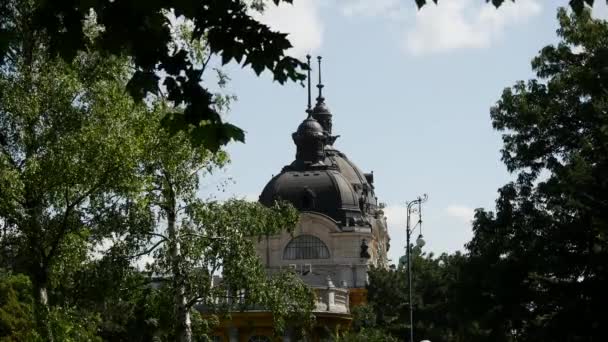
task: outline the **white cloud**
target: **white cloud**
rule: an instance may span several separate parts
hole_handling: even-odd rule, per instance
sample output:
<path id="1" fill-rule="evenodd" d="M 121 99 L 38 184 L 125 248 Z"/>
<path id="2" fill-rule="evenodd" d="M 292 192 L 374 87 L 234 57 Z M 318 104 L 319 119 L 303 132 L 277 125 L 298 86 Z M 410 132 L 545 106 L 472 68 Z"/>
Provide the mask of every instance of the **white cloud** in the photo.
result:
<path id="1" fill-rule="evenodd" d="M 491 4 L 482 4 L 477 0 L 452 0 L 440 2 L 438 5 L 428 4 L 415 14 L 414 24 L 405 31 L 405 50 L 414 55 L 419 55 L 443 52 L 456 49 L 471 48 L 482 48 L 487 47 L 501 35 L 504 28 L 538 14 L 541 10 L 541 6 L 538 0 L 519 0 L 515 2 L 506 1 L 499 9 L 495 9 Z"/>
<path id="2" fill-rule="evenodd" d="M 323 25 L 320 16 L 319 4 L 317 0 L 299 0 L 293 2 L 293 5 L 283 2 L 278 6 L 271 4 L 267 5 L 263 14 L 255 13 L 253 15 L 262 22 L 269 26 L 273 29 L 285 33 L 289 33 L 288 38 L 293 46 L 288 52 L 289 55 L 300 58 L 307 54 L 319 49 L 322 43 L 323 29 Z"/>
<path id="3" fill-rule="evenodd" d="M 343 2 L 341 9 L 342 14 L 348 17 L 359 16 L 368 16 L 387 15 L 387 14 L 402 10 L 403 0 L 348 0 Z"/>
<path id="4" fill-rule="evenodd" d="M 389 205 L 383 209 L 385 215 L 387 219 L 388 230 L 391 241 L 390 242 L 391 247 L 388 253 L 388 257 L 392 260 L 392 263 L 397 263 L 400 256 L 404 255 L 404 247 L 406 244 L 406 236 L 405 232 L 406 220 L 406 211 L 405 206 L 393 205 Z"/>
<path id="5" fill-rule="evenodd" d="M 603 1 L 596 1 L 592 9 L 592 16 L 595 18 L 599 19 L 608 20 L 608 3 L 607 3 Z"/>
<path id="6" fill-rule="evenodd" d="M 460 205 L 450 205 L 446 208 L 446 212 L 448 215 L 458 219 L 465 223 L 470 224 L 473 219 L 474 213 L 474 209 L 472 208 Z"/>
<path id="7" fill-rule="evenodd" d="M 540 0 L 519 0 L 514 3 L 506 0 L 499 9 L 484 1 L 476 0 L 445 0 L 436 5 L 431 1 L 418 11 L 413 3 L 401 0 L 341 0 L 341 13 L 348 17 L 358 16 L 365 17 L 376 16 L 396 21 L 400 27 L 402 40 L 401 44 L 405 52 L 416 56 L 429 54 L 440 53 L 456 49 L 477 48 L 487 48 L 500 37 L 506 27 L 525 20 L 540 13 L 541 9 Z"/>

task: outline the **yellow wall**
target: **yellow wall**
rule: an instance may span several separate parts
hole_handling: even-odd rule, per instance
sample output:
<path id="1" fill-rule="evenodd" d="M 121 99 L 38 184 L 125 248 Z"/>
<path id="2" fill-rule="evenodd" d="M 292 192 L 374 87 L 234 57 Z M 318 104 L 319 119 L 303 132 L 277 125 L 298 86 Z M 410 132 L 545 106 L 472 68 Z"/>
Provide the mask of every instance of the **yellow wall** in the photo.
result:
<path id="1" fill-rule="evenodd" d="M 282 336 L 275 336 L 273 325 L 272 314 L 269 312 L 240 312 L 231 314 L 230 319 L 224 319 L 220 320 L 220 325 L 215 330 L 213 335 L 220 337 L 221 342 L 229 342 L 228 331 L 231 328 L 238 328 L 239 342 L 247 342 L 251 336 L 262 335 L 268 337 L 273 341 L 279 342 L 283 340 Z M 310 332 L 314 341 L 319 341 L 319 332 L 324 332 L 326 327 L 330 331 L 349 329 L 353 317 L 349 314 L 316 313 L 315 316 L 315 328 Z"/>
<path id="2" fill-rule="evenodd" d="M 367 302 L 367 289 L 363 288 L 351 288 L 353 289 L 349 289 L 349 305 L 351 309 L 357 306 L 366 304 Z"/>

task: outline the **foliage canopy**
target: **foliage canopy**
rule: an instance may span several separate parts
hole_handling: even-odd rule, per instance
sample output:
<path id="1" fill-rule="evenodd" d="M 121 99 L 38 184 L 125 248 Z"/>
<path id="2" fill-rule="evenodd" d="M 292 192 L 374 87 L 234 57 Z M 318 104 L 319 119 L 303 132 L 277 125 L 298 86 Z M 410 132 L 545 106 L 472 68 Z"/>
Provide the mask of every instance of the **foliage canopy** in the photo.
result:
<path id="1" fill-rule="evenodd" d="M 580 340 L 591 336 L 599 340 L 606 339 L 606 332 L 600 328 L 606 324 L 600 303 L 606 303 L 606 293 L 602 290 L 608 281 L 608 274 L 605 265 L 608 260 L 608 95 L 608 22 L 592 19 L 588 10 L 576 16 L 561 9 L 558 13 L 560 42 L 556 45 L 545 46 L 531 64 L 538 77 L 527 82 L 520 81 L 504 91 L 501 98 L 491 111 L 494 128 L 504 132 L 502 158 L 510 171 L 517 174 L 517 180 L 500 189 L 495 213 L 479 210 L 474 221 L 474 238 L 468 245 L 473 270 L 480 292 L 486 294 L 479 298 L 477 312 L 489 312 L 487 324 L 518 340 Z"/>

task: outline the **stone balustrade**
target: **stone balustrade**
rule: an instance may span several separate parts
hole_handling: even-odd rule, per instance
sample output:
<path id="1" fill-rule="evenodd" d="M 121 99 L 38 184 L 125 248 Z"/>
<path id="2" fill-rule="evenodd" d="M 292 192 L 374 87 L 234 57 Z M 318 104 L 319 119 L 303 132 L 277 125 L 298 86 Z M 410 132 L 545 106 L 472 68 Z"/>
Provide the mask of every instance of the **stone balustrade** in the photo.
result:
<path id="1" fill-rule="evenodd" d="M 324 286 L 312 286 L 315 296 L 315 305 L 314 312 L 319 313 L 329 313 L 346 314 L 350 313 L 350 308 L 349 289 L 345 287 L 336 287 L 330 277 L 327 277 Z M 259 305 L 246 304 L 246 293 L 238 291 L 231 296 L 219 296 L 214 298 L 209 302 L 215 307 L 221 306 L 235 310 L 258 311 L 263 311 L 266 309 Z M 208 308 L 201 304 L 196 307 L 201 311 L 205 312 Z M 221 279 L 219 277 L 216 282 Z"/>
<path id="2" fill-rule="evenodd" d="M 329 287 L 325 288 L 314 288 L 315 293 L 316 295 L 315 312 L 344 313 L 349 313 L 349 300 L 348 289 L 342 288 Z"/>

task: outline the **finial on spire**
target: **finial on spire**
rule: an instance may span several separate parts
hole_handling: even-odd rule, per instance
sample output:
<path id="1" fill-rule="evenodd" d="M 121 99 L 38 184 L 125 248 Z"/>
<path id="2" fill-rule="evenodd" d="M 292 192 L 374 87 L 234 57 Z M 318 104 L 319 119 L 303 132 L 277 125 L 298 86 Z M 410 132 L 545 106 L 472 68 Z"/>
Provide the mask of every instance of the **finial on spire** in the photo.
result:
<path id="1" fill-rule="evenodd" d="M 318 83 L 317 87 L 318 89 L 318 94 L 317 101 L 319 102 L 323 102 L 324 99 L 322 95 L 322 90 L 324 86 L 322 83 L 321 68 L 321 62 L 322 58 L 321 56 L 317 56 L 318 64 Z"/>
<path id="2" fill-rule="evenodd" d="M 322 76 L 321 65 L 322 57 L 317 55 L 318 65 L 318 86 L 317 84 L 318 91 L 318 95 L 314 109 L 312 111 L 312 117 L 318 121 L 323 127 L 325 132 L 330 135 L 330 144 L 332 144 L 335 139 L 331 137 L 332 127 L 332 115 L 325 103 L 325 99 L 322 93 L 324 86 L 322 82 Z"/>
<path id="3" fill-rule="evenodd" d="M 309 118 L 312 114 L 311 97 L 311 62 L 310 64 L 311 59 L 311 55 L 309 54 L 305 57 L 307 58 L 308 72 L 308 78 L 307 76 L 308 82 L 308 101 L 307 108 L 306 113 L 307 111 Z"/>

